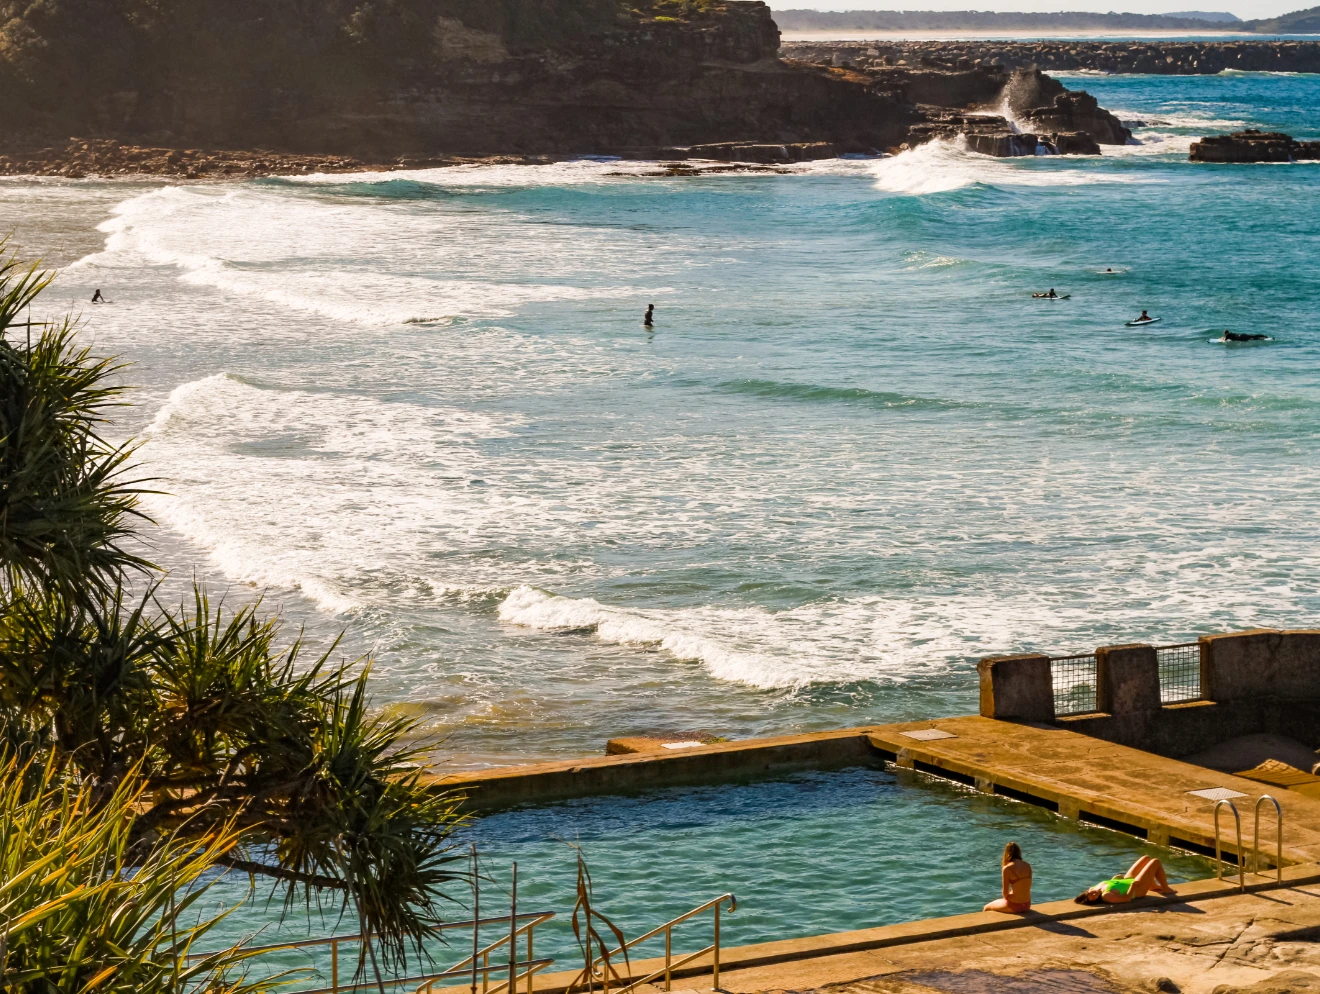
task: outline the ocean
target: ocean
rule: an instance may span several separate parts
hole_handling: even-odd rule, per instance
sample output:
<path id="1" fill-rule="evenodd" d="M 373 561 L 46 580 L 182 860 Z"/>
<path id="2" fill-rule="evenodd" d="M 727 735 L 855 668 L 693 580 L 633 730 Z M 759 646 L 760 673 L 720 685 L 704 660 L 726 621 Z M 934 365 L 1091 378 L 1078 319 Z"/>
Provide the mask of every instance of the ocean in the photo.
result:
<path id="1" fill-rule="evenodd" d="M 80 311 L 89 343 L 132 362 L 133 401 L 114 431 L 143 440 L 139 459 L 161 493 L 147 498 L 149 554 L 171 571 L 161 596 L 179 598 L 195 576 L 235 604 L 257 596 L 320 647 L 344 632 L 340 653 L 373 655 L 376 703 L 419 715 L 442 740 L 436 761 L 451 769 L 602 752 L 609 736 L 695 731 L 734 738 L 975 711 L 977 658 L 994 652 L 1076 650 L 1119 641 L 1169 642 L 1246 626 L 1314 627 L 1320 607 L 1320 321 L 1320 164 L 1211 166 L 1186 161 L 1194 137 L 1252 125 L 1320 138 L 1320 76 L 1064 77 L 1137 126 L 1139 143 L 1089 158 L 988 159 L 943 142 L 890 158 L 832 160 L 777 171 L 665 178 L 645 164 L 604 160 L 209 183 L 12 179 L 0 185 L 0 222 L 63 266 L 45 306 Z M 1268 333 L 1268 343 L 1223 345 L 1222 330 Z M 1145 329 L 1124 327 L 1144 308 L 1163 321 Z M 1051 287 L 1070 300 L 1032 301 Z M 86 305 L 97 287 L 112 303 Z"/>

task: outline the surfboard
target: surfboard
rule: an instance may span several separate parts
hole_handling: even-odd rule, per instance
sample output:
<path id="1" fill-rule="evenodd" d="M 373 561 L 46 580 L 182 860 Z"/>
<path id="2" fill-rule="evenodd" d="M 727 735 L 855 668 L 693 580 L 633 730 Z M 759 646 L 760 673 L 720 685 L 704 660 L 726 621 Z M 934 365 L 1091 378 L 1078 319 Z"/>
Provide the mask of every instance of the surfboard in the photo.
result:
<path id="1" fill-rule="evenodd" d="M 1105 271 L 1096 271 L 1096 275 L 1107 276 L 1116 276 L 1125 274 L 1128 270 L 1107 270 Z"/>
<path id="2" fill-rule="evenodd" d="M 1266 341 L 1274 341 L 1270 336 L 1263 334 L 1250 334 L 1234 333 L 1238 337 L 1228 337 L 1228 333 L 1224 333 L 1220 338 L 1212 339 L 1211 342 L 1227 344 L 1252 343 Z"/>
<path id="3" fill-rule="evenodd" d="M 1052 297 L 1047 295 L 1035 294 L 1033 293 L 1031 298 L 1039 300 L 1065 300 L 1070 299 L 1071 294 L 1056 295 Z"/>
<path id="4" fill-rule="evenodd" d="M 1142 327 L 1159 322 L 1163 319 L 1156 317 L 1144 321 L 1140 320 L 1130 321 L 1126 323 L 1126 327 Z"/>

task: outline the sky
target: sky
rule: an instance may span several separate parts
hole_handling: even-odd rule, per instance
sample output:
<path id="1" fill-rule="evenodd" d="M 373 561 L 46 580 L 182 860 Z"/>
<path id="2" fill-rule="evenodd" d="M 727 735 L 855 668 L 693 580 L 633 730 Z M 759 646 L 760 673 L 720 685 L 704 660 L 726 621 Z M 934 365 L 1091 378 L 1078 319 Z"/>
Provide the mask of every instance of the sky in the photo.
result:
<path id="1" fill-rule="evenodd" d="M 1107 12 L 1112 11 L 1153 14 L 1193 10 L 1228 11 L 1243 19 L 1273 17 L 1315 5 L 1317 0 L 1177 0 L 1068 0 L 1001 0 L 906 0 L 898 4 L 891 0 L 772 0 L 771 9 L 864 10 L 977 10 L 1050 12 L 1062 10 Z"/>

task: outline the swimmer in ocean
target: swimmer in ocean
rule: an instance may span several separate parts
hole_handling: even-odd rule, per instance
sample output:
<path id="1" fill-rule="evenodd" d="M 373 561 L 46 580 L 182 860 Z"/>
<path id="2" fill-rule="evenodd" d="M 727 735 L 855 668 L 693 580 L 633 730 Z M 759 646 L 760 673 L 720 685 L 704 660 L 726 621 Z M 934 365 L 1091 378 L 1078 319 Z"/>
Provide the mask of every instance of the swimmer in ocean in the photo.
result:
<path id="1" fill-rule="evenodd" d="M 1152 320 L 1147 311 L 1143 310 L 1140 316 L 1135 320 L 1138 322 L 1146 322 Z"/>
<path id="2" fill-rule="evenodd" d="M 654 304 L 649 304 L 644 317 L 644 326 L 648 327 L 653 327 Z"/>
<path id="3" fill-rule="evenodd" d="M 95 304 L 106 302 L 99 288 L 97 288 L 94 293 L 91 303 Z"/>

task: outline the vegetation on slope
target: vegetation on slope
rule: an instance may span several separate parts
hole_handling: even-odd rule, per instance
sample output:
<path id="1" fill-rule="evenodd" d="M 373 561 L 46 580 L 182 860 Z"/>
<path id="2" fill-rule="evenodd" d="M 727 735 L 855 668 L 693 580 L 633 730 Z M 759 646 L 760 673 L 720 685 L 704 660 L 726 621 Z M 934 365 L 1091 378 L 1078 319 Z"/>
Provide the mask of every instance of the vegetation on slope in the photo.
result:
<path id="1" fill-rule="evenodd" d="M 1258 33 L 1279 34 L 1305 34 L 1320 33 L 1320 6 L 1283 15 L 1278 18 L 1258 20 L 1247 22 L 1249 29 Z"/>

